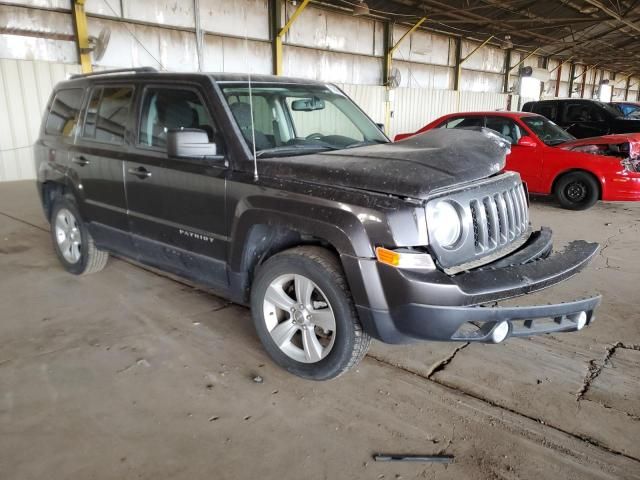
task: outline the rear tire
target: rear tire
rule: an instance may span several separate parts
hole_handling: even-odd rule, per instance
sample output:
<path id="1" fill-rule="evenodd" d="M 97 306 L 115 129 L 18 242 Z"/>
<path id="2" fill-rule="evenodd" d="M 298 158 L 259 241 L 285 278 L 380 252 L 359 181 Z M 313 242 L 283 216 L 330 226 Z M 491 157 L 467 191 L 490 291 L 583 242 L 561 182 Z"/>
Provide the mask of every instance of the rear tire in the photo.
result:
<path id="1" fill-rule="evenodd" d="M 89 232 L 81 218 L 78 210 L 74 201 L 68 197 L 60 196 L 54 202 L 51 210 L 50 227 L 52 242 L 57 255 L 65 270 L 76 275 L 83 275 L 98 272 L 104 268 L 108 259 L 108 253 L 97 248 Z"/>
<path id="2" fill-rule="evenodd" d="M 251 306 L 252 316 L 257 333 L 265 349 L 274 362 L 294 375 L 313 380 L 326 380 L 337 377 L 357 365 L 366 354 L 370 343 L 370 337 L 362 328 L 339 260 L 332 252 L 320 247 L 307 246 L 290 249 L 275 255 L 269 259 L 258 269 L 251 291 Z"/>
<path id="3" fill-rule="evenodd" d="M 600 189 L 598 181 L 586 172 L 577 171 L 565 174 L 556 181 L 554 189 L 554 195 L 563 208 L 574 210 L 584 210 L 589 208 L 595 204 L 599 198 Z"/>

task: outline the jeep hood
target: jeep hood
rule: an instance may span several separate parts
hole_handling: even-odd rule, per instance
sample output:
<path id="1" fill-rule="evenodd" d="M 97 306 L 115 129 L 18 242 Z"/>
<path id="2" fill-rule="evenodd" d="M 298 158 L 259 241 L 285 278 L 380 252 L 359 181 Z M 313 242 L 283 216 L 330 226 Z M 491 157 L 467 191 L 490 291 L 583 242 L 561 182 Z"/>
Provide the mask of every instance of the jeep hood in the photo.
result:
<path id="1" fill-rule="evenodd" d="M 380 192 L 404 197 L 424 198 L 438 190 L 486 178 L 502 170 L 505 164 L 505 158 L 510 150 L 509 142 L 503 137 L 488 129 L 464 130 L 436 129 L 398 142 L 297 156 L 260 159 L 259 164 L 263 174 L 279 178 L 286 178 L 318 184 Z"/>

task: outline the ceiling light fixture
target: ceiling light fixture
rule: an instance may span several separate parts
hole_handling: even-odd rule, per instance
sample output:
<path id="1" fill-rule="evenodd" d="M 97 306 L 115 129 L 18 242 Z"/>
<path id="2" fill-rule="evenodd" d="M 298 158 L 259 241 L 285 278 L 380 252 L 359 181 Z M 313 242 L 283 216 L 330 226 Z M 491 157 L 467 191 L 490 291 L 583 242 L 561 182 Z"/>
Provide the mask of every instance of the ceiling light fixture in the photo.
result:
<path id="1" fill-rule="evenodd" d="M 511 40 L 511 36 L 509 35 L 505 35 L 504 39 L 504 43 L 501 46 L 501 48 L 505 50 L 514 48 L 513 47 L 513 43 Z"/>
<path id="2" fill-rule="evenodd" d="M 356 16 L 368 15 L 370 12 L 369 6 L 367 4 L 364 0 L 359 0 L 358 4 L 354 6 L 353 11 L 353 15 Z"/>

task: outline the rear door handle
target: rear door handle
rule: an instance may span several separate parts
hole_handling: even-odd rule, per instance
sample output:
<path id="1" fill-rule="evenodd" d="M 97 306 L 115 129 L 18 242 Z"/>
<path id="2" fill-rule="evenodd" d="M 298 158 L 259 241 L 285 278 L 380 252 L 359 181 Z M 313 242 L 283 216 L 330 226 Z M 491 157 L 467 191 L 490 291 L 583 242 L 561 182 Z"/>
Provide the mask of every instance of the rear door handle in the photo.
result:
<path id="1" fill-rule="evenodd" d="M 130 168 L 127 170 L 128 174 L 134 175 L 140 179 L 144 179 L 150 177 L 151 177 L 152 173 L 145 168 L 141 166 L 140 167 L 134 168 Z"/>
<path id="2" fill-rule="evenodd" d="M 83 156 L 72 157 L 72 162 L 73 162 L 81 166 L 85 166 L 89 164 L 91 162 Z"/>

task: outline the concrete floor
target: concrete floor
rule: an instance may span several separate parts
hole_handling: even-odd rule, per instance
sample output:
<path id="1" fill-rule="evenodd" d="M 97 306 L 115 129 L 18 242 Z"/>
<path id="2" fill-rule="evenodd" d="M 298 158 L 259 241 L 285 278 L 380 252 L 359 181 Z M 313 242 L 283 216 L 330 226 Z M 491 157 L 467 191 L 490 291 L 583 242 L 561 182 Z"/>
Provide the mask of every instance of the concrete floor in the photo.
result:
<path id="1" fill-rule="evenodd" d="M 605 297 L 595 324 L 583 332 L 509 341 L 501 345 L 423 344 L 391 347 L 377 343 L 358 369 L 332 382 L 316 383 L 299 380 L 271 364 L 253 332 L 248 310 L 113 257 L 104 271 L 81 279 L 65 273 L 56 260 L 32 182 L 0 183 L 0 473 L 1 479 L 221 479 L 270 478 L 287 479 L 403 478 L 606 479 L 640 478 L 640 307 L 638 303 L 640 204 L 599 204 L 590 211 L 573 213 L 557 209 L 552 202 L 538 201 L 532 205 L 532 222 L 553 227 L 557 246 L 574 237 L 601 242 L 601 254 L 585 272 L 555 290 L 536 294 L 536 300 L 546 302 L 600 291 Z M 370 456 L 377 452 L 428 454 L 444 452 L 456 456 L 452 465 L 374 463 Z M 251 381 L 257 373 L 265 379 L 261 385 Z"/>

